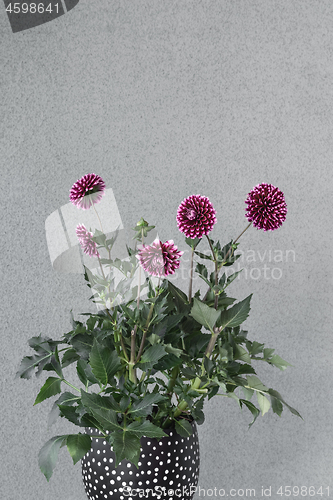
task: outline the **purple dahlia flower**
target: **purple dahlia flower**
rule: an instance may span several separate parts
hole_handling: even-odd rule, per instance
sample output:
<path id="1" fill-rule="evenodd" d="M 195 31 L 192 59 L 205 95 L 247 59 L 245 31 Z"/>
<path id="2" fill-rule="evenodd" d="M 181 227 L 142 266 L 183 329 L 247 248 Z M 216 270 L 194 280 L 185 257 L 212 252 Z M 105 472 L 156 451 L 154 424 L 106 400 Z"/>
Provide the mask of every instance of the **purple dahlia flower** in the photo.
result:
<path id="1" fill-rule="evenodd" d="M 77 226 L 76 231 L 77 236 L 79 240 L 79 242 L 84 253 L 92 257 L 92 256 L 99 257 L 99 252 L 98 254 L 96 242 L 91 238 L 93 238 L 93 234 L 87 230 L 83 224 L 81 224 Z"/>
<path id="2" fill-rule="evenodd" d="M 179 251 L 172 240 L 167 241 L 163 244 L 160 240 L 156 240 L 149 246 L 142 246 L 137 257 L 141 265 L 145 271 L 154 276 L 163 276 L 173 274 L 180 265 L 179 259 L 184 252 Z"/>
<path id="3" fill-rule="evenodd" d="M 270 184 L 262 183 L 262 184 L 255 186 L 249 194 L 245 202 L 247 206 L 245 215 L 249 222 L 253 222 L 253 226 L 259 229 L 270 230 L 274 230 L 280 227 L 286 218 L 287 210 L 287 205 L 282 191 Z"/>
<path id="4" fill-rule="evenodd" d="M 85 210 L 90 208 L 94 204 L 98 203 L 101 199 L 105 191 L 105 184 L 102 178 L 96 174 L 92 173 L 84 176 L 80 179 L 75 182 L 72 187 L 70 191 L 70 201 L 79 208 L 81 208 Z"/>
<path id="5" fill-rule="evenodd" d="M 216 212 L 208 198 L 200 195 L 192 195 L 185 199 L 180 205 L 177 212 L 177 224 L 180 231 L 184 233 L 187 238 L 200 238 L 210 232 L 216 222 L 216 218 L 215 216 Z"/>

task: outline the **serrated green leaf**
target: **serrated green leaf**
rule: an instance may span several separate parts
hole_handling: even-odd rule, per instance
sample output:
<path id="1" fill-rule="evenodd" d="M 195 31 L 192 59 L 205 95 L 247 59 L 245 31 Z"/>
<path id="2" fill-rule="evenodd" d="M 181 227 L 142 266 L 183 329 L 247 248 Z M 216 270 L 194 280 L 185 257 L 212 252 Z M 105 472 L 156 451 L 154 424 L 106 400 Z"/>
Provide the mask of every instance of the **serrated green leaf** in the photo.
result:
<path id="1" fill-rule="evenodd" d="M 228 277 L 225 284 L 224 288 L 225 288 L 231 284 L 237 277 L 242 271 L 243 269 L 240 270 L 234 273 L 229 276 Z"/>
<path id="2" fill-rule="evenodd" d="M 174 285 L 169 281 L 168 282 L 168 290 L 173 298 L 177 308 L 180 312 L 184 309 L 184 306 L 188 305 L 188 299 L 184 292 Z"/>
<path id="3" fill-rule="evenodd" d="M 278 415 L 280 417 L 283 411 L 283 405 L 280 400 L 270 395 L 271 403 L 272 407 L 272 411 Z"/>
<path id="4" fill-rule="evenodd" d="M 68 450 L 73 460 L 74 466 L 78 461 L 84 457 L 87 452 L 91 449 L 91 439 L 89 435 L 80 433 L 78 434 L 68 435 L 66 442 Z"/>
<path id="5" fill-rule="evenodd" d="M 43 401 L 48 398 L 57 394 L 61 392 L 61 381 L 63 380 L 55 377 L 49 377 L 44 384 L 41 389 L 35 400 L 34 405 L 35 405 Z"/>
<path id="6" fill-rule="evenodd" d="M 150 421 L 146 420 L 141 423 L 137 421 L 135 421 L 131 423 L 127 426 L 127 431 L 129 431 L 133 433 L 138 437 L 147 436 L 145 437 L 160 438 L 167 436 L 163 430 L 159 427 L 153 424 Z"/>
<path id="7" fill-rule="evenodd" d="M 199 323 L 204 326 L 212 332 L 216 322 L 220 316 L 221 312 L 216 310 L 212 307 L 210 307 L 196 298 L 193 298 L 193 305 L 191 309 L 190 315 Z"/>
<path id="8" fill-rule="evenodd" d="M 288 408 L 290 412 L 299 417 L 302 418 L 298 411 L 286 403 L 280 394 L 276 391 L 272 389 L 269 389 L 268 392 L 269 394 L 284 404 Z"/>
<path id="9" fill-rule="evenodd" d="M 69 421 L 78 426 L 84 427 L 80 420 L 80 417 L 76 410 L 79 407 L 75 407 L 66 405 L 59 404 L 58 407 L 60 411 L 61 416 L 66 418 Z"/>
<path id="10" fill-rule="evenodd" d="M 145 417 L 151 413 L 152 405 L 160 402 L 166 399 L 165 397 L 158 393 L 148 393 L 140 400 L 134 402 L 132 406 L 129 410 L 129 412 L 134 418 L 139 417 Z"/>
<path id="11" fill-rule="evenodd" d="M 138 468 L 138 462 L 140 455 L 140 438 L 129 432 L 117 432 L 113 434 L 113 450 L 116 456 L 116 468 L 122 460 L 126 459 L 130 461 Z"/>
<path id="12" fill-rule="evenodd" d="M 202 238 L 185 238 L 185 240 L 186 244 L 190 246 L 191 248 L 195 249 L 198 245 L 200 242 Z"/>
<path id="13" fill-rule="evenodd" d="M 39 466 L 42 472 L 48 481 L 51 477 L 55 466 L 57 461 L 59 451 L 62 446 L 66 441 L 68 435 L 60 435 L 52 438 L 42 447 L 39 453 L 38 460 Z"/>
<path id="14" fill-rule="evenodd" d="M 48 427 L 49 427 L 55 423 L 56 419 L 60 416 L 60 411 L 58 405 L 63 404 L 71 406 L 72 405 L 80 400 L 80 397 L 78 397 L 71 393 L 66 391 L 66 392 L 62 393 L 60 397 L 55 401 L 49 414 L 48 421 Z"/>
<path id="15" fill-rule="evenodd" d="M 26 379 L 30 379 L 34 372 L 34 368 L 39 367 L 40 372 L 43 368 L 49 361 L 52 355 L 52 352 L 39 355 L 38 354 L 24 357 L 21 362 L 18 370 L 15 377 L 19 378 L 18 377 Z"/>
<path id="16" fill-rule="evenodd" d="M 241 388 L 244 394 L 244 396 L 246 400 L 250 400 L 253 395 L 254 391 L 254 390 L 244 387 Z"/>
<path id="17" fill-rule="evenodd" d="M 64 368 L 68 366 L 74 362 L 80 359 L 80 357 L 77 353 L 74 348 L 70 348 L 63 354 L 62 361 L 62 367 Z"/>
<path id="18" fill-rule="evenodd" d="M 265 359 L 269 359 L 273 354 L 275 350 L 275 349 L 268 348 L 264 348 L 263 351 L 264 360 Z"/>
<path id="19" fill-rule="evenodd" d="M 189 421 L 188 421 L 184 419 L 179 419 L 181 420 L 175 420 L 175 429 L 178 434 L 183 437 L 188 437 L 192 435 L 193 431 L 192 427 Z"/>
<path id="20" fill-rule="evenodd" d="M 122 427 L 119 423 L 117 417 L 117 411 L 120 411 L 120 408 L 114 400 L 112 396 L 108 397 L 101 396 L 97 394 L 89 394 L 81 389 L 81 399 L 82 403 L 98 422 L 107 430 L 115 430 L 122 429 Z"/>
<path id="21" fill-rule="evenodd" d="M 148 369 L 153 367 L 161 358 L 167 354 L 164 345 L 160 344 L 155 344 L 148 348 L 142 355 L 138 364 L 137 364 L 139 368 L 145 371 Z"/>
<path id="22" fill-rule="evenodd" d="M 112 351 L 108 348 L 100 345 L 95 337 L 93 346 L 90 354 L 89 361 L 92 371 L 95 377 L 104 385 L 110 382 L 112 378 L 115 374 L 121 367 L 121 363 L 116 351 Z"/>
<path id="23" fill-rule="evenodd" d="M 199 252 L 195 251 L 194 253 L 200 257 L 200 258 L 208 260 L 213 260 L 213 258 L 211 254 L 206 254 Z"/>
<path id="24" fill-rule="evenodd" d="M 259 392 L 257 392 L 257 398 L 260 410 L 261 410 L 262 416 L 269 411 L 271 405 L 269 400 L 268 400 L 266 396 Z"/>
<path id="25" fill-rule="evenodd" d="M 251 358 L 249 354 L 246 349 L 241 346 L 237 344 L 236 345 L 234 349 L 234 359 L 238 359 L 246 363 L 250 364 L 251 362 Z"/>
<path id="26" fill-rule="evenodd" d="M 231 328 L 232 327 L 236 327 L 245 321 L 249 314 L 250 308 L 250 303 L 252 295 L 251 293 L 250 295 L 240 302 L 236 304 L 229 309 L 221 312 L 221 318 L 219 322 L 219 326 L 222 327 L 222 330 L 227 327 Z"/>
<path id="27" fill-rule="evenodd" d="M 255 341 L 251 343 L 250 341 L 246 341 L 246 344 L 247 348 L 251 355 L 255 355 L 261 353 L 263 350 L 264 344 L 260 343 L 259 343 Z"/>
<path id="28" fill-rule="evenodd" d="M 239 400 L 241 407 L 243 403 L 251 412 L 253 416 L 254 417 L 252 422 L 249 424 L 249 428 L 253 425 L 258 416 L 259 416 L 260 412 L 252 402 L 245 400 L 241 399 Z"/>
<path id="29" fill-rule="evenodd" d="M 273 355 L 270 360 L 270 364 L 271 363 L 282 371 L 283 371 L 289 366 L 293 366 L 284 360 L 278 355 Z"/>
<path id="30" fill-rule="evenodd" d="M 253 375 L 248 375 L 247 377 L 248 385 L 252 388 L 258 391 L 261 391 L 268 392 L 268 388 L 261 382 L 257 376 Z"/>

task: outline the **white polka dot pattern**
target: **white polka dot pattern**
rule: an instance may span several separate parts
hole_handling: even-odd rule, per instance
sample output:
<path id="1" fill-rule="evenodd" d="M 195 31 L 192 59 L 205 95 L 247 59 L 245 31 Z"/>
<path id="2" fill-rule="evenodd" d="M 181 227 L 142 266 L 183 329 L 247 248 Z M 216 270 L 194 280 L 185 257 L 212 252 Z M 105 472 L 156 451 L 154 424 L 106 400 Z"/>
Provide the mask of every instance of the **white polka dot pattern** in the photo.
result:
<path id="1" fill-rule="evenodd" d="M 130 490 L 135 490 L 136 497 L 140 499 L 140 491 L 144 490 L 144 498 L 169 498 L 168 493 L 169 489 L 185 492 L 185 495 L 177 496 L 179 500 L 183 499 L 190 500 L 194 496 L 189 494 L 190 486 L 197 486 L 198 481 L 200 460 L 198 435 L 195 423 L 192 423 L 193 432 L 191 436 L 186 438 L 180 436 L 173 430 L 165 430 L 168 436 L 158 440 L 154 438 L 141 437 L 141 451 L 138 469 L 125 459 L 115 469 L 115 456 L 111 446 L 105 440 L 98 438 L 92 438 L 92 449 L 82 458 L 82 473 L 85 490 L 89 500 L 133 500 L 130 494 Z M 91 428 L 85 428 L 88 435 L 101 435 L 99 430 Z M 165 495 L 157 496 L 158 492 L 165 492 Z"/>

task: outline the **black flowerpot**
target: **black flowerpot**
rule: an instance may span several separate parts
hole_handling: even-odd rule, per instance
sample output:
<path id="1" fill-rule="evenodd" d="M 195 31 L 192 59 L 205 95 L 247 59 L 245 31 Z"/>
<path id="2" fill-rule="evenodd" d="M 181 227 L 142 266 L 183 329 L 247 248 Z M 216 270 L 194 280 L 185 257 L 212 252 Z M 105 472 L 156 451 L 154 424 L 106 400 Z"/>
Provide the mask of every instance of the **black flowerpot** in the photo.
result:
<path id="1" fill-rule="evenodd" d="M 186 438 L 180 436 L 173 430 L 164 430 L 169 435 L 160 439 L 141 437 L 141 451 L 138 469 L 128 461 L 124 459 L 115 469 L 115 455 L 107 441 L 99 438 L 92 438 L 92 449 L 82 458 L 82 473 L 84 486 L 89 500 L 103 500 L 107 499 L 120 500 L 135 500 L 141 498 L 157 498 L 175 500 L 191 500 L 197 486 L 199 474 L 199 444 L 196 426 L 194 422 L 192 424 L 193 432 L 191 436 Z M 98 430 L 91 428 L 86 428 L 86 433 L 90 435 L 102 435 Z"/>

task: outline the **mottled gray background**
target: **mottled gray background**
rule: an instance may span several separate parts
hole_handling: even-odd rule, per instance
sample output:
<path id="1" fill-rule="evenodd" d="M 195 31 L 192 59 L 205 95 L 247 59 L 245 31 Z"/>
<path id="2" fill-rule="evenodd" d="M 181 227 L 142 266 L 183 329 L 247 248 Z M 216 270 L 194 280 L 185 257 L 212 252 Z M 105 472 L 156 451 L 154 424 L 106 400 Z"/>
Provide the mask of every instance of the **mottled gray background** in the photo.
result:
<path id="1" fill-rule="evenodd" d="M 68 190 L 79 177 L 92 171 L 100 175 L 114 192 L 124 227 L 133 227 L 141 215 L 157 226 L 161 239 L 172 239 L 184 250 L 183 236 L 177 230 L 175 216 L 178 205 L 187 195 L 199 193 L 209 197 L 217 211 L 218 223 L 212 234 L 226 242 L 238 235 L 245 226 L 244 199 L 251 188 L 261 182 L 272 183 L 284 191 L 288 205 L 288 217 L 283 227 L 271 234 L 251 229 L 241 238 L 245 270 L 229 291 L 240 300 L 253 292 L 251 316 L 246 323 L 250 338 L 264 342 L 294 366 L 285 371 L 259 365 L 259 375 L 266 384 L 278 390 L 302 414 L 304 422 L 285 410 L 281 418 L 269 412 L 248 431 L 251 416 L 246 408 L 242 412 L 234 401 L 217 397 L 206 405 L 206 423 L 199 428 L 202 461 L 199 485 L 203 488 L 256 488 L 256 496 L 261 498 L 261 488 L 272 486 L 272 498 L 282 498 L 275 493 L 279 486 L 330 486 L 333 467 L 332 446 L 332 267 L 330 257 L 332 244 L 333 78 L 333 5 L 330 1 L 226 1 L 82 0 L 70 13 L 42 26 L 13 35 L 4 8 L 0 4 L 1 228 L 1 407 L 1 464 L 0 496 L 1 500 L 85 500 L 79 464 L 74 467 L 66 449 L 60 450 L 58 465 L 49 484 L 38 469 L 37 457 L 39 449 L 52 435 L 65 433 L 73 427 L 62 420 L 48 431 L 46 423 L 51 401 L 32 407 L 41 380 L 14 380 L 14 375 L 22 356 L 28 354 L 27 339 L 40 333 L 57 337 L 70 330 L 69 308 L 76 314 L 87 309 L 89 293 L 81 275 L 61 274 L 52 269 L 45 237 L 45 219 L 68 201 Z"/>

